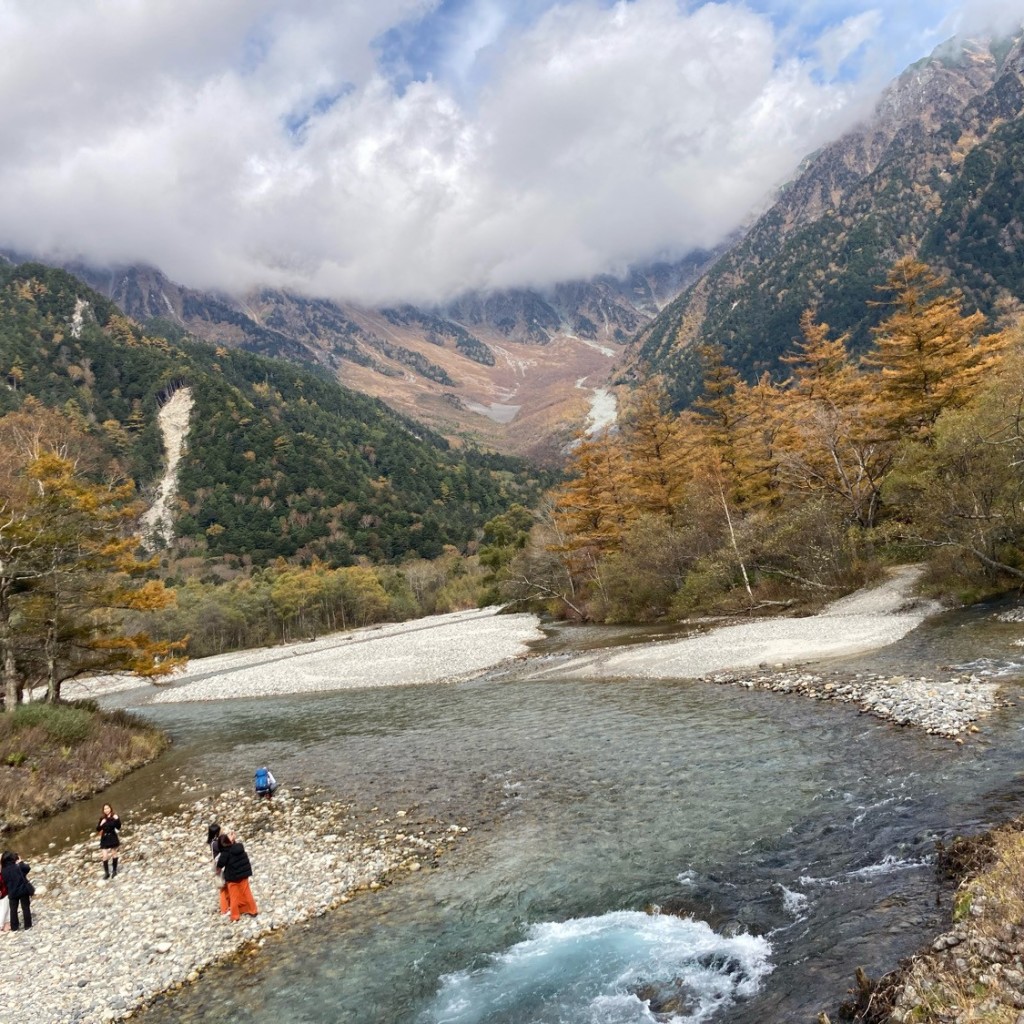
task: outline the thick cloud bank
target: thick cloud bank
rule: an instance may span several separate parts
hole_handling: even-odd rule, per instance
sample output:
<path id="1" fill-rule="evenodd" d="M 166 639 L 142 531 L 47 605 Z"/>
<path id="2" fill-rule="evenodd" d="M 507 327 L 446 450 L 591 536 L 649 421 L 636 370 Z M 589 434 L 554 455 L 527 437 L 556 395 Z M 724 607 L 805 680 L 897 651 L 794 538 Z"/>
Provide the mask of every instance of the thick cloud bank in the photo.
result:
<path id="1" fill-rule="evenodd" d="M 149 261 L 186 284 L 235 290 L 266 283 L 365 302 L 441 299 L 467 289 L 540 284 L 624 268 L 628 263 L 717 243 L 743 220 L 806 154 L 862 116 L 902 52 L 891 42 L 898 29 L 909 61 L 959 25 L 953 2 L 911 22 L 903 7 L 849 3 L 680 4 L 669 0 L 498 3 L 494 0 L 151 0 L 0 0 L 0 138 L 0 246 L 103 263 Z M 999 16 L 1003 4 L 989 4 L 985 17 Z"/>

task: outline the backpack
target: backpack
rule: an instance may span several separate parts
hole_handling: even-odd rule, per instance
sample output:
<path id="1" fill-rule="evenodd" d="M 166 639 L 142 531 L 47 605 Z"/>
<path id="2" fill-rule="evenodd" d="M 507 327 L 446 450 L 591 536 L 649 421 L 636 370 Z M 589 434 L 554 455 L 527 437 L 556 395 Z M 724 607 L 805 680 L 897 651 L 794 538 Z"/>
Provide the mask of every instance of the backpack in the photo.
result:
<path id="1" fill-rule="evenodd" d="M 265 767 L 260 767 L 255 773 L 255 789 L 258 794 L 263 794 L 270 791 L 269 770 Z"/>

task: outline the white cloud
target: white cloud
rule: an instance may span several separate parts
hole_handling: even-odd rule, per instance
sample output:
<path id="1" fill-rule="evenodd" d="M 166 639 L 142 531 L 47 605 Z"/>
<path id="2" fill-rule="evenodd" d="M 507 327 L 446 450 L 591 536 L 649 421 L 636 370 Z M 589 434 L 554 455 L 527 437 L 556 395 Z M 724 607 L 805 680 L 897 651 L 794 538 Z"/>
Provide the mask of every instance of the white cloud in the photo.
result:
<path id="1" fill-rule="evenodd" d="M 839 73 L 844 63 L 862 47 L 868 44 L 877 37 L 884 24 L 883 13 L 876 8 L 844 19 L 834 27 L 822 33 L 817 42 L 816 48 L 824 73 L 831 78 Z"/>
<path id="2" fill-rule="evenodd" d="M 770 16 L 730 1 L 684 10 L 673 0 L 563 0 L 524 23 L 514 7 L 491 0 L 467 4 L 461 30 L 448 19 L 429 75 L 402 87 L 387 78 L 374 43 L 387 30 L 433 13 L 435 0 L 290 0 L 0 0 L 0 138 L 0 243 L 23 250 L 81 256 L 96 262 L 150 261 L 185 283 L 239 290 L 266 282 L 362 301 L 435 299 L 467 289 L 545 283 L 624 267 L 627 263 L 720 241 L 813 149 L 847 125 L 879 83 L 829 78 L 853 52 L 885 42 L 882 14 L 869 8 L 842 12 L 815 33 L 814 46 L 791 50 Z"/>

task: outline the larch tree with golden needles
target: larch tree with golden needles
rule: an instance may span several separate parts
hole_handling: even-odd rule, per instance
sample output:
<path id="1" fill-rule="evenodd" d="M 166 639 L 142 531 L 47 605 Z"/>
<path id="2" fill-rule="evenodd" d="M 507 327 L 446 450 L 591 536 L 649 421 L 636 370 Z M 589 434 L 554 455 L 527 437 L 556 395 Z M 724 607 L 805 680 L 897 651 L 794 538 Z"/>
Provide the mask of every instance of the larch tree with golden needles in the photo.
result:
<path id="1" fill-rule="evenodd" d="M 877 376 L 877 395 L 893 433 L 912 434 L 930 431 L 940 413 L 947 408 L 957 408 L 966 403 L 977 384 L 995 367 L 1007 340 L 1002 333 L 985 334 L 986 318 L 979 312 L 964 314 L 962 293 L 926 265 L 909 257 L 895 263 L 884 287 L 894 295 L 889 304 L 893 312 L 874 330 L 875 349 L 864 358 L 864 365 Z"/>
<path id="2" fill-rule="evenodd" d="M 137 558 L 139 541 L 132 531 L 139 511 L 131 484 L 96 482 L 72 456 L 69 448 L 47 441 L 45 428 L 35 435 L 40 442 L 36 450 L 5 447 L 4 478 L 12 485 L 5 495 L 5 523 L 12 523 L 0 562 L 0 670 L 3 674 L 5 708 L 12 711 L 25 690 L 45 686 L 48 701 L 60 700 L 62 683 L 71 678 L 129 672 L 148 677 L 166 674 L 182 663 L 183 642 L 154 641 L 145 633 L 130 633 L 124 628 L 131 613 L 165 608 L 174 598 L 159 581 L 145 578 L 154 563 Z M 33 414 L 43 420 L 42 412 L 34 410 L 0 419 L 0 440 L 32 422 Z"/>
<path id="3" fill-rule="evenodd" d="M 850 335 L 846 334 L 833 338 L 829 324 L 817 320 L 812 309 L 806 309 L 800 318 L 801 338 L 796 341 L 793 354 L 781 359 L 790 368 L 792 375 L 789 389 L 792 394 L 806 400 L 837 408 L 844 407 L 859 399 L 862 389 L 858 380 L 857 370 L 850 359 L 847 347 Z"/>
<path id="4" fill-rule="evenodd" d="M 630 519 L 642 514 L 672 516 L 679 505 L 686 476 L 685 470 L 686 452 L 680 440 L 678 418 L 667 411 L 667 396 L 660 380 L 652 380 L 639 387 L 624 400 L 619 419 L 622 442 L 629 476 L 632 510 Z"/>
<path id="5" fill-rule="evenodd" d="M 895 439 L 883 415 L 877 394 L 870 391 L 870 376 L 855 366 L 846 354 L 845 337 L 831 338 L 828 324 L 817 321 L 809 309 L 801 318 L 802 338 L 787 361 L 793 377 L 784 397 L 785 416 L 790 428 L 783 462 L 787 488 L 799 493 L 824 495 L 841 501 L 849 520 L 865 528 L 874 527 L 881 508 L 882 486 L 895 456 Z"/>
<path id="6" fill-rule="evenodd" d="M 734 397 L 743 380 L 735 369 L 725 364 L 724 349 L 717 345 L 701 345 L 700 352 L 703 368 L 703 388 L 701 397 L 695 406 L 704 426 L 704 434 L 707 444 L 714 449 L 722 466 L 727 467 L 730 487 L 736 482 L 737 445 L 740 421 L 745 411 L 738 407 Z"/>
<path id="7" fill-rule="evenodd" d="M 618 436 L 605 435 L 597 438 L 580 437 L 573 448 L 568 467 L 571 478 L 555 495 L 555 516 L 560 530 L 567 535 L 573 548 L 592 548 L 603 552 L 616 546 L 628 522 L 632 498 L 626 463 Z"/>
<path id="8" fill-rule="evenodd" d="M 765 372 L 753 386 L 741 381 L 734 389 L 733 398 L 735 420 L 733 450 L 734 493 L 739 506 L 747 512 L 778 504 L 781 499 L 781 476 L 782 456 L 791 434 L 791 424 L 783 413 L 783 391 Z"/>

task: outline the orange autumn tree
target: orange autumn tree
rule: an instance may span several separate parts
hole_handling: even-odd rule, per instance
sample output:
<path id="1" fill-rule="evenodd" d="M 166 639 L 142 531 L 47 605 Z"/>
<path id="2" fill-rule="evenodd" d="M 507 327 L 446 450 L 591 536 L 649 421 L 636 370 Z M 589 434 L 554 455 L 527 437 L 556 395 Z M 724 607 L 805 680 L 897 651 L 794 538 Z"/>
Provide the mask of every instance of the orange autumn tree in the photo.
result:
<path id="1" fill-rule="evenodd" d="M 615 547 L 626 527 L 632 502 L 632 490 L 619 437 L 606 435 L 596 438 L 580 437 L 575 443 L 571 457 L 571 479 L 555 494 L 554 513 L 560 528 L 568 537 L 568 546 L 573 550 L 592 549 L 600 553 Z"/>
<path id="2" fill-rule="evenodd" d="M 689 473 L 687 465 L 688 452 L 680 432 L 679 419 L 669 412 L 667 394 L 660 379 L 653 379 L 637 388 L 622 400 L 618 422 L 624 461 L 621 470 L 628 475 L 629 500 L 627 518 L 631 521 L 644 514 L 672 517 L 678 510 Z"/>
<path id="3" fill-rule="evenodd" d="M 895 439 L 876 392 L 871 390 L 868 376 L 850 360 L 846 349 L 847 335 L 831 338 L 829 324 L 817 321 L 810 309 L 801 317 L 802 338 L 794 345 L 794 353 L 783 360 L 792 371 L 792 379 L 782 398 L 784 416 L 791 428 L 783 458 L 787 487 L 797 494 L 826 496 L 842 505 L 849 520 L 864 528 L 874 527 L 881 508 L 881 488 L 895 456 Z"/>
<path id="4" fill-rule="evenodd" d="M 687 608 L 744 588 L 750 607 L 774 599 L 767 582 L 822 592 L 842 585 L 843 574 L 856 574 L 891 538 L 908 536 L 907 524 L 921 518 L 906 480 L 922 457 L 917 450 L 946 443 L 942 424 L 959 409 L 973 417 L 972 399 L 999 373 L 1009 333 L 993 333 L 980 313 L 967 311 L 963 294 L 919 261 L 907 259 L 894 264 L 886 283 L 883 319 L 874 330 L 875 346 L 862 360 L 849 355 L 847 335 L 837 335 L 809 309 L 801 319 L 801 336 L 785 362 L 789 379 L 776 380 L 765 374 L 751 383 L 725 362 L 721 346 L 703 345 L 704 380 L 701 398 L 681 416 L 666 407 L 659 383 L 648 382 L 623 399 L 616 433 L 577 447 L 570 460 L 571 481 L 556 498 L 557 551 L 569 553 L 586 571 L 577 575 L 573 601 L 582 612 L 620 616 L 630 610 L 631 588 L 640 594 L 640 567 L 657 560 L 645 552 L 666 551 L 657 601 L 635 600 L 642 613 L 671 605 L 668 578 Z"/>
<path id="5" fill-rule="evenodd" d="M 892 312 L 873 331 L 876 347 L 864 357 L 863 364 L 874 379 L 870 382 L 893 434 L 929 433 L 943 409 L 961 407 L 967 402 L 979 382 L 994 368 L 1007 344 L 1006 333 L 985 334 L 986 319 L 981 312 L 964 313 L 962 291 L 949 287 L 947 280 L 916 259 L 903 258 L 892 267 L 885 288 L 894 294 L 890 302 L 874 304 L 892 306 Z"/>
<path id="6" fill-rule="evenodd" d="M 166 674 L 182 663 L 183 641 L 154 641 L 146 634 L 125 628 L 132 614 L 166 608 L 174 599 L 160 581 L 145 578 L 155 563 L 138 558 L 139 542 L 133 531 L 139 510 L 131 483 L 98 482 L 88 471 L 87 445 L 77 424 L 58 414 L 31 407 L 0 419 L 0 448 L 3 452 L 1 474 L 5 484 L 0 511 L 5 532 L 0 530 L 0 660 L 5 708 L 13 711 L 25 690 L 45 686 L 48 701 L 60 700 L 62 683 L 71 678 L 130 672 L 147 678 Z"/>

